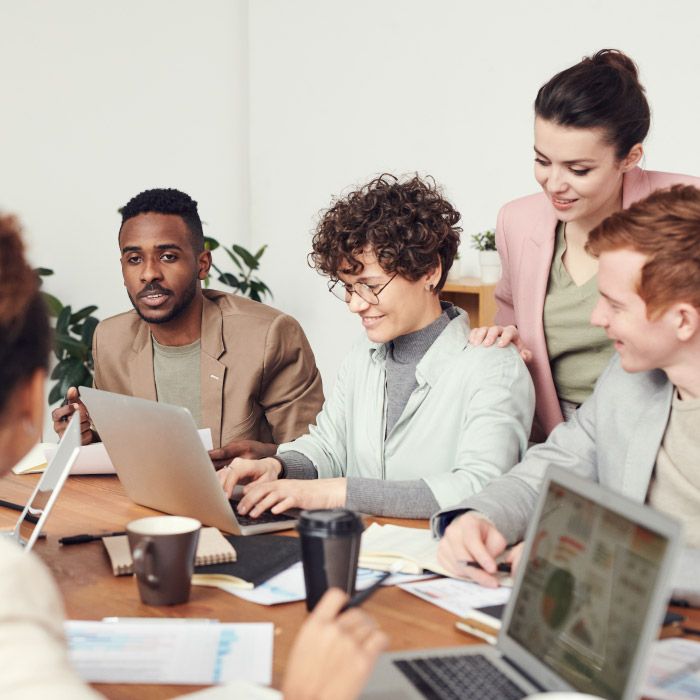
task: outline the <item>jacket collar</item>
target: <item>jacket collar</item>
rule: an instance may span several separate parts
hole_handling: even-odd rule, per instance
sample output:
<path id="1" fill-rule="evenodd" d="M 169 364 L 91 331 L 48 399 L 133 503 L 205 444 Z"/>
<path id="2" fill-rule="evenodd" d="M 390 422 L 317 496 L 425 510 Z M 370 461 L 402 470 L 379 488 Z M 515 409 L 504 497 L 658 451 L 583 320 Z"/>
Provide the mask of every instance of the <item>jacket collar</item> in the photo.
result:
<path id="1" fill-rule="evenodd" d="M 445 370 L 453 366 L 455 356 L 462 352 L 468 343 L 468 337 L 470 328 L 467 314 L 464 310 L 454 307 L 459 315 L 453 318 L 427 351 L 416 367 L 416 378 L 419 385 L 427 384 L 434 385 Z M 384 364 L 389 344 L 383 343 L 369 343 L 369 350 L 371 361 Z"/>
<path id="2" fill-rule="evenodd" d="M 623 176 L 622 203 L 623 210 L 627 208 L 637 201 L 643 199 L 651 194 L 653 189 L 647 172 L 639 167 L 635 167 Z"/>

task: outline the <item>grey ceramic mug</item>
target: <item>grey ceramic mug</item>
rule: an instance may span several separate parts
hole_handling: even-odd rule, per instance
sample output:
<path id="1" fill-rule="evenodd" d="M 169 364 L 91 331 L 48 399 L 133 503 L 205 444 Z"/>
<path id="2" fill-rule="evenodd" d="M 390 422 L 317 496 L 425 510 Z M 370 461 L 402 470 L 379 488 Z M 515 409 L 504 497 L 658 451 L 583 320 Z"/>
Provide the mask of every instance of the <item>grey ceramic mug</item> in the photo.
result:
<path id="1" fill-rule="evenodd" d="M 134 572 L 142 602 L 149 605 L 173 605 L 187 602 L 189 598 L 194 564 L 201 525 L 199 521 L 192 518 L 177 516 L 154 516 L 140 519 L 127 524 L 127 534 L 132 556 Z"/>

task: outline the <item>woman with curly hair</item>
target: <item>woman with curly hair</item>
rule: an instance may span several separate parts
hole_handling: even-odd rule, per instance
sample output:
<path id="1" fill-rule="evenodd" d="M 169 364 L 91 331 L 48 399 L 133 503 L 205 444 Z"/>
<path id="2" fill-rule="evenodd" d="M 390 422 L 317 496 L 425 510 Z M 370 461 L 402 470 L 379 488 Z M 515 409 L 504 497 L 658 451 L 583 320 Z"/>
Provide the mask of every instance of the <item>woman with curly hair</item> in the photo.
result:
<path id="1" fill-rule="evenodd" d="M 440 302 L 439 295 L 458 248 L 460 215 L 432 182 L 415 177 L 401 181 L 387 174 L 335 202 L 323 215 L 313 240 L 312 265 L 329 279 L 329 290 L 359 316 L 365 333 L 352 348 L 342 364 L 332 396 L 326 402 L 309 434 L 279 446 L 276 456 L 260 460 L 237 459 L 219 475 L 228 494 L 237 483 L 247 482 L 238 510 L 256 517 L 270 508 L 275 514 L 293 507 L 312 508 L 344 507 L 376 515 L 423 518 L 480 490 L 492 479 L 509 470 L 525 451 L 533 413 L 534 393 L 527 370 L 514 349 L 474 348 L 468 345 L 469 322 L 464 311 Z"/>

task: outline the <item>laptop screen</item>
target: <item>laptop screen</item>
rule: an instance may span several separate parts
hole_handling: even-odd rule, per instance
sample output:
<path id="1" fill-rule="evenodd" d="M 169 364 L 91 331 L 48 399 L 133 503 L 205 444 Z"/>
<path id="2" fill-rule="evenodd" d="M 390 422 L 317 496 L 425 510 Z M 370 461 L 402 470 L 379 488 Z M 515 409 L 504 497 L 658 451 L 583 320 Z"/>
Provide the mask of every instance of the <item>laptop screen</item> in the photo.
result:
<path id="1" fill-rule="evenodd" d="M 28 551 L 33 547 L 45 523 L 51 509 L 77 456 L 80 443 L 80 418 L 77 413 L 71 420 L 65 431 L 55 455 L 41 477 L 17 523 L 13 535 Z"/>
<path id="2" fill-rule="evenodd" d="M 558 484 L 551 483 L 547 494 L 508 629 L 507 634 L 579 691 L 613 699 L 622 697 L 635 656 L 636 642 L 640 636 L 668 542 L 666 538 Z"/>

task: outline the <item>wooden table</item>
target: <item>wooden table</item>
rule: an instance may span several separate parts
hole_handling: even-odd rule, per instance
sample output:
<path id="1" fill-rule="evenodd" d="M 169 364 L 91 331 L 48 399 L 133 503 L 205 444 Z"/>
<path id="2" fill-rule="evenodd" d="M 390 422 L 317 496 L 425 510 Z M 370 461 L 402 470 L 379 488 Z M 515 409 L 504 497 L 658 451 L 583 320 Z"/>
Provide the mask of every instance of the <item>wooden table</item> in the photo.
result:
<path id="1" fill-rule="evenodd" d="M 303 602 L 267 607 L 253 604 L 213 588 L 193 586 L 189 604 L 169 607 L 152 607 L 141 604 L 133 577 L 113 577 L 103 544 L 99 542 L 63 547 L 56 542 L 59 537 L 72 534 L 108 532 L 123 529 L 128 521 L 157 512 L 134 504 L 126 497 L 118 479 L 113 476 L 69 477 L 48 522 L 47 538 L 38 542 L 35 549 L 51 569 L 63 595 L 67 617 L 74 619 L 100 619 L 106 616 L 141 617 L 179 617 L 216 618 L 224 622 L 253 622 L 270 621 L 275 624 L 273 667 L 273 686 L 279 688 L 293 640 L 307 613 Z M 362 606 L 374 616 L 390 638 L 390 650 L 482 643 L 479 639 L 457 631 L 454 625 L 456 617 L 393 586 L 380 591 Z M 193 686 L 123 685 L 95 685 L 107 697 L 116 699 L 169 698 L 198 689 Z M 0 498 L 18 503 L 25 503 L 38 477 L 9 475 L 0 481 Z M 0 507 L 0 527 L 13 525 L 18 516 L 16 512 Z M 688 626 L 700 630 L 700 611 L 675 610 L 688 617 Z M 426 521 L 379 519 L 377 521 L 425 528 Z"/>
<path id="2" fill-rule="evenodd" d="M 307 614 L 304 602 L 267 607 L 248 602 L 214 588 L 194 586 L 188 604 L 169 607 L 152 607 L 141 604 L 133 577 L 114 577 L 103 544 L 99 542 L 63 547 L 56 540 L 64 535 L 121 531 L 130 520 L 157 513 L 150 509 L 136 505 L 127 498 L 118 479 L 113 476 L 74 477 L 69 478 L 48 520 L 47 538 L 36 543 L 35 551 L 49 566 L 61 590 L 68 618 L 98 620 L 107 616 L 140 617 L 180 617 L 215 618 L 225 622 L 273 622 L 275 626 L 273 666 L 273 686 L 279 688 L 293 640 Z M 363 607 L 375 617 L 390 637 L 392 650 L 483 642 L 454 629 L 455 616 L 394 587 L 379 590 Z M 118 685 L 95 685 L 97 689 L 109 698 L 170 698 L 198 688 L 192 686 Z M 18 503 L 25 503 L 38 478 L 33 475 L 10 475 L 0 480 L 0 498 Z M 16 520 L 19 513 L 0 507 L 0 527 L 11 526 Z M 426 527 L 426 521 L 404 521 L 392 519 L 397 524 Z"/>

